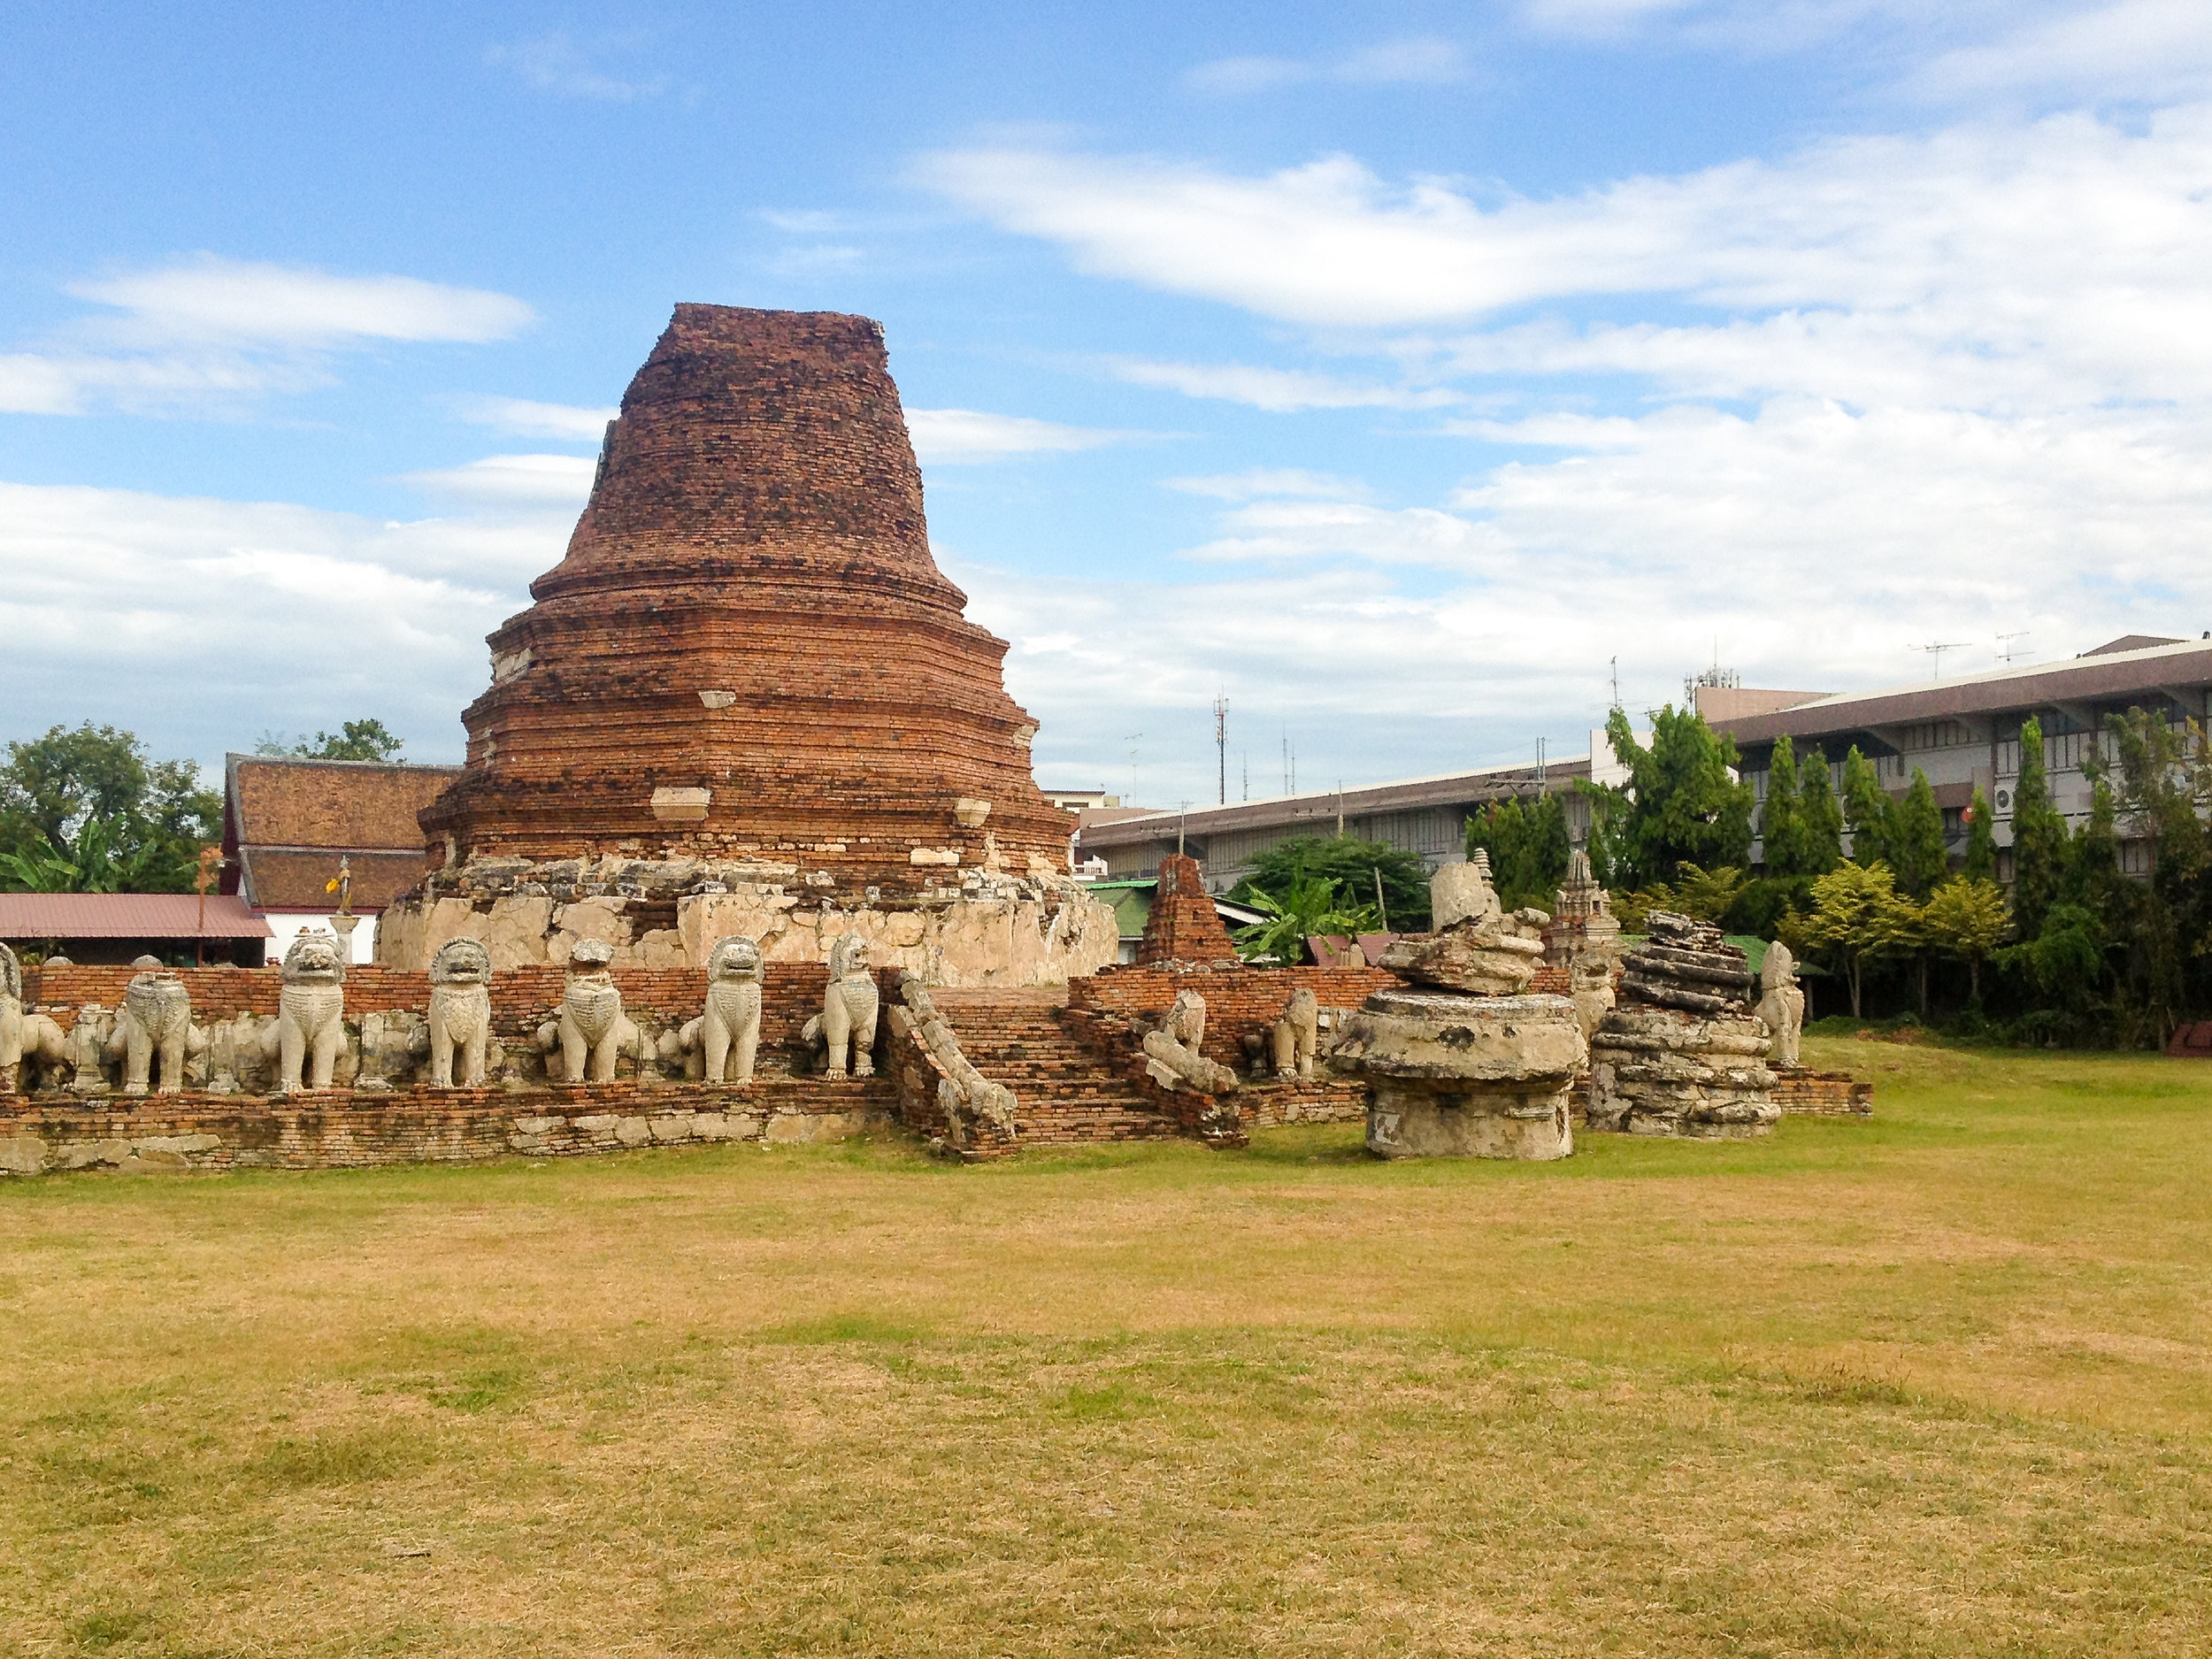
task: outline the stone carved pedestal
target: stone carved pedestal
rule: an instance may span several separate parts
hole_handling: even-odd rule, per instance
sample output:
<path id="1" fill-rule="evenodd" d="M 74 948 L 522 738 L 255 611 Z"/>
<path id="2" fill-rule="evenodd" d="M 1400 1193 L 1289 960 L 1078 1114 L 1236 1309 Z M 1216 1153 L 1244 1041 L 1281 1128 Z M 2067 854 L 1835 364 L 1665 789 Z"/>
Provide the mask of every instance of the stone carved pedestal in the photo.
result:
<path id="1" fill-rule="evenodd" d="M 1463 1156 L 1552 1161 L 1572 1154 L 1570 1092 L 1589 1054 L 1574 1002 L 1563 995 L 1525 995 L 1542 953 L 1541 942 L 1523 936 L 1488 887 L 1486 859 L 1446 867 L 1432 884 L 1432 905 L 1450 920 L 1429 939 L 1402 941 L 1385 954 L 1382 964 L 1409 983 L 1375 994 L 1347 1020 L 1331 1064 L 1367 1080 L 1367 1149 L 1381 1157 Z"/>

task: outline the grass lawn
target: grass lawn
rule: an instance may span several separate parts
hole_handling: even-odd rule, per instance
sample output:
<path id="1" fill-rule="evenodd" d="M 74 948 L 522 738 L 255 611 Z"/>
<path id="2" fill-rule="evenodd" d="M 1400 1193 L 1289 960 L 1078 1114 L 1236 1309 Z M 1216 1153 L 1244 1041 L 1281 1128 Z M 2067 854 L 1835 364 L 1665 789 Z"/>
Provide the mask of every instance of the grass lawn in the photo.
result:
<path id="1" fill-rule="evenodd" d="M 199 1179 L 79 1176 L 0 1185 L 0 1652 L 142 1654 L 2202 1654 L 2212 1649 L 2212 1067 L 2145 1057 L 1985 1054 L 1835 1041 L 1808 1056 L 1876 1077 L 1874 1121 L 1790 1120 L 1764 1144 L 1671 1144 L 1590 1136 L 1564 1164 L 1375 1164 L 1350 1128 L 1276 1131 L 1240 1154 L 1172 1146 L 947 1169 L 902 1146 L 649 1152 L 589 1162 Z"/>

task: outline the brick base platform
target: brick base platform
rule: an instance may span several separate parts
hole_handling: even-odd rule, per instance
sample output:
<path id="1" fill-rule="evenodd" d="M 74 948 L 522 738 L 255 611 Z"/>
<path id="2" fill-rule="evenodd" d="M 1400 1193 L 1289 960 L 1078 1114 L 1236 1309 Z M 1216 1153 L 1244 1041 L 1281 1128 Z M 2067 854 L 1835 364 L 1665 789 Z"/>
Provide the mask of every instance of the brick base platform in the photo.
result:
<path id="1" fill-rule="evenodd" d="M 262 1168 L 311 1169 L 477 1161 L 511 1154 L 541 1156 L 582 1156 L 655 1145 L 741 1141 L 793 1144 L 841 1139 L 893 1122 L 894 1090 L 890 1079 L 759 1078 L 751 1088 L 623 1083 L 492 1090 L 326 1091 L 286 1098 L 185 1093 L 131 1102 L 40 1097 L 0 1113 L 0 1171 L 22 1175 L 103 1167 L 149 1172 Z"/>

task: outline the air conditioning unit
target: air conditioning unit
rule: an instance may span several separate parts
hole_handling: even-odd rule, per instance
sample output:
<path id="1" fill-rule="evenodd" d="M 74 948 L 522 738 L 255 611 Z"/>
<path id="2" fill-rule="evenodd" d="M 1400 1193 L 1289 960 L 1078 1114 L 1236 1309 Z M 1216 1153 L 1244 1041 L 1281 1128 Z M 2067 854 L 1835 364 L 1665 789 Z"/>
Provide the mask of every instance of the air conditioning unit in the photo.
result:
<path id="1" fill-rule="evenodd" d="M 1995 801 L 1995 810 L 2001 814 L 2008 814 L 2011 811 L 2013 803 L 2012 790 L 2000 788 L 1996 791 Z"/>

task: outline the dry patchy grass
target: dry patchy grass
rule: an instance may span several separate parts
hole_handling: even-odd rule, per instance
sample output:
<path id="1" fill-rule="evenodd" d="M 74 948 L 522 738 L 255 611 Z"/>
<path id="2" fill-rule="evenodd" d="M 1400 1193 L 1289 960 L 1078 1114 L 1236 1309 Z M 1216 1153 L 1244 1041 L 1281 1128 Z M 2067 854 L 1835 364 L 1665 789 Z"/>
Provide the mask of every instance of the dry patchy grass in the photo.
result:
<path id="1" fill-rule="evenodd" d="M 1566 1165 L 1372 1164 L 1350 1130 L 1280 1131 L 1241 1155 L 1153 1147 L 967 1171 L 930 1165 L 902 1147 L 651 1153 L 589 1163 L 178 1180 L 84 1177 L 0 1187 L 0 1649 L 135 1654 L 2192 1654 L 2212 1621 L 2212 1069 L 2141 1058 L 1987 1055 L 1841 1042 L 1816 1057 L 1871 1070 L 1881 1087 L 1874 1123 L 1793 1121 L 1766 1144 L 1690 1147 L 1592 1137 Z"/>

